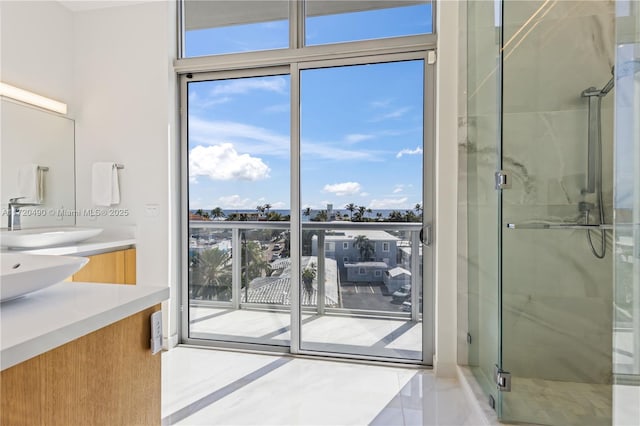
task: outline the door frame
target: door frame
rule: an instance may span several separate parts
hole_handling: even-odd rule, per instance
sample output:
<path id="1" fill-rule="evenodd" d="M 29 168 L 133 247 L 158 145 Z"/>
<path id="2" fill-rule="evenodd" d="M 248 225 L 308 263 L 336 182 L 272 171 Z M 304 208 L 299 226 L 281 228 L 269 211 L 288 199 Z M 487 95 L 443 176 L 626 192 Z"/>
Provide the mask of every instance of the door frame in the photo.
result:
<path id="1" fill-rule="evenodd" d="M 183 242 L 189 235 L 188 199 L 189 195 L 188 162 L 188 82 L 288 74 L 290 79 L 291 112 L 290 131 L 291 138 L 290 189 L 291 276 L 300 276 L 301 250 L 300 150 L 300 71 L 309 69 L 415 60 L 424 60 L 423 77 L 423 229 L 431 236 L 429 245 L 421 244 L 423 249 L 423 275 L 422 360 L 416 360 L 312 351 L 301 349 L 301 315 L 299 286 L 292 286 L 291 297 L 291 337 L 290 346 L 274 346 L 245 343 L 203 340 L 189 337 L 188 244 L 183 244 L 181 256 L 180 316 L 179 343 L 235 349 L 254 350 L 349 359 L 425 365 L 432 366 L 435 350 L 435 247 L 436 242 L 434 217 L 436 209 L 435 190 L 436 87 L 436 58 L 434 46 L 424 45 L 420 48 L 387 50 L 378 54 L 352 55 L 348 57 L 319 59 L 307 58 L 267 67 L 260 63 L 236 69 L 214 66 L 209 71 L 195 72 L 184 72 L 179 75 L 180 96 L 181 172 L 181 228 Z"/>

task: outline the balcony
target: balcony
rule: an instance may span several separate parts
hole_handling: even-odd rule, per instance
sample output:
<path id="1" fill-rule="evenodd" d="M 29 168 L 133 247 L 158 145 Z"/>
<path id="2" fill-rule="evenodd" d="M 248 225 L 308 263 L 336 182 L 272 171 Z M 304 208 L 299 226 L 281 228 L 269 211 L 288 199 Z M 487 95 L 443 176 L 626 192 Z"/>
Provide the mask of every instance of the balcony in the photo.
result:
<path id="1" fill-rule="evenodd" d="M 302 222 L 299 272 L 295 278 L 292 272 L 298 266 L 292 264 L 289 222 L 191 221 L 189 225 L 189 317 L 188 338 L 198 340 L 282 346 L 291 346 L 290 308 L 293 299 L 292 286 L 299 286 L 299 298 L 301 306 L 301 348 L 313 351 L 368 355 L 421 360 L 422 345 L 422 249 L 414 257 L 412 247 L 421 247 L 419 241 L 420 223 L 370 222 Z M 404 291 L 405 297 L 397 296 L 398 291 Z"/>

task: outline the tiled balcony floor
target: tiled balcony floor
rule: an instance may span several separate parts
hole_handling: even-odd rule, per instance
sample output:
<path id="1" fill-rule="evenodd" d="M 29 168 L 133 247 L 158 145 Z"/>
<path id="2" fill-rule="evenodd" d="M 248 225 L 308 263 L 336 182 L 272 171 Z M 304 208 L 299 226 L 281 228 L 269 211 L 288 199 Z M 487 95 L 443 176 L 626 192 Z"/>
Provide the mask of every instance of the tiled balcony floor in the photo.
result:
<path id="1" fill-rule="evenodd" d="M 302 314 L 302 337 L 301 348 L 311 350 L 385 356 L 396 358 L 421 359 L 421 346 L 422 322 L 413 322 L 400 319 L 327 315 Z M 190 337 L 237 342 L 244 342 L 288 346 L 290 339 L 290 317 L 288 312 L 272 312 L 246 309 L 236 310 L 221 308 L 190 308 Z"/>

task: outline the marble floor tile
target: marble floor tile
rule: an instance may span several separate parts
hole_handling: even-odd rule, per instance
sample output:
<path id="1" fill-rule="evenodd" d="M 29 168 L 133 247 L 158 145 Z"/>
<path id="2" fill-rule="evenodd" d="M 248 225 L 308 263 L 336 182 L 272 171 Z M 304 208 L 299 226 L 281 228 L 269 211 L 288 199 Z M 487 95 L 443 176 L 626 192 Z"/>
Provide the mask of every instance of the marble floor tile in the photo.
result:
<path id="1" fill-rule="evenodd" d="M 364 364 L 283 356 L 255 354 L 186 347 L 177 347 L 163 354 L 163 425 L 177 424 L 188 425 L 437 425 L 477 425 L 457 380 L 436 378 L 430 370 Z"/>

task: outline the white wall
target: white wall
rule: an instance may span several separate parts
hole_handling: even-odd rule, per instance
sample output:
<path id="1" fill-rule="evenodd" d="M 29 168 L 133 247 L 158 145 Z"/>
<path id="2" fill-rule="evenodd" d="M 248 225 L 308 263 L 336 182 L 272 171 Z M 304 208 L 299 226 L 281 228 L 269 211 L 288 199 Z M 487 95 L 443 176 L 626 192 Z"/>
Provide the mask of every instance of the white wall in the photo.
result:
<path id="1" fill-rule="evenodd" d="M 127 6 L 100 8 L 93 2 L 75 3 L 76 13 L 53 1 L 4 1 L 0 2 L 1 36 L 1 80 L 69 104 L 69 117 L 76 120 L 76 185 L 77 209 L 91 208 L 91 164 L 97 161 L 116 161 L 126 166 L 121 172 L 121 202 L 118 208 L 127 209 L 130 214 L 120 217 L 77 217 L 77 225 L 106 226 L 135 225 L 137 241 L 137 280 L 139 285 L 176 285 L 175 266 L 170 260 L 173 254 L 175 226 L 171 225 L 169 209 L 173 206 L 175 218 L 178 202 L 170 203 L 170 173 L 174 173 L 177 162 L 175 80 L 172 64 L 176 49 L 176 3 L 168 0 L 148 1 L 141 4 L 121 3 Z M 165 334 L 176 335 L 176 326 L 169 312 L 176 312 L 165 304 Z M 156 211 L 149 216 L 145 213 L 149 205 Z"/>
<path id="2" fill-rule="evenodd" d="M 71 12 L 56 2 L 46 1 L 27 2 L 23 1 L 4 1 L 0 2 L 0 77 L 3 82 L 64 102 L 69 102 L 72 96 L 73 78 L 73 17 Z"/>
<path id="3" fill-rule="evenodd" d="M 438 5 L 437 22 L 438 40 L 437 82 L 437 94 L 436 109 L 437 113 L 436 154 L 436 206 L 435 231 L 436 257 L 435 261 L 436 275 L 436 294 L 435 337 L 436 355 L 434 361 L 436 375 L 453 377 L 456 373 L 457 295 L 457 236 L 457 176 L 458 164 L 457 149 L 458 128 L 457 124 L 458 102 L 458 2 L 440 1 Z"/>
<path id="4" fill-rule="evenodd" d="M 73 79 L 72 58 L 73 31 L 72 26 L 72 14 L 57 2 L 0 1 L 0 81 L 64 102 L 71 100 Z M 0 205 L 6 208 L 9 198 L 17 196 L 17 166 L 34 162 L 51 168 L 45 176 L 45 208 L 73 207 L 73 122 L 51 113 L 24 105 L 13 104 L 9 101 L 2 101 L 2 129 L 0 157 L 2 161 L 2 190 L 0 194 Z M 21 223 L 25 226 L 73 224 L 73 218 L 69 216 L 60 221 L 54 215 L 44 217 L 24 216 Z M 32 123 L 30 128 L 17 123 L 20 118 Z M 6 226 L 6 215 L 2 215 L 1 226 Z M 38 126 L 33 126 L 34 120 L 38 120 Z"/>
<path id="5" fill-rule="evenodd" d="M 175 80 L 171 61 L 175 56 L 175 37 L 174 2 L 160 1 L 126 6 L 82 11 L 74 13 L 74 98 L 76 121 L 77 206 L 80 210 L 93 207 L 91 199 L 91 166 L 96 161 L 113 161 L 123 164 L 125 168 L 120 173 L 121 203 L 116 207 L 128 210 L 128 215 L 116 217 L 78 217 L 78 225 L 106 226 L 134 225 L 136 229 L 137 249 L 137 285 L 170 285 L 171 226 L 169 220 L 171 208 L 169 178 L 171 158 L 169 153 L 175 143 Z M 165 306 L 165 337 L 167 332 L 167 306 Z M 175 334 L 175 325 L 171 324 L 170 334 Z"/>

